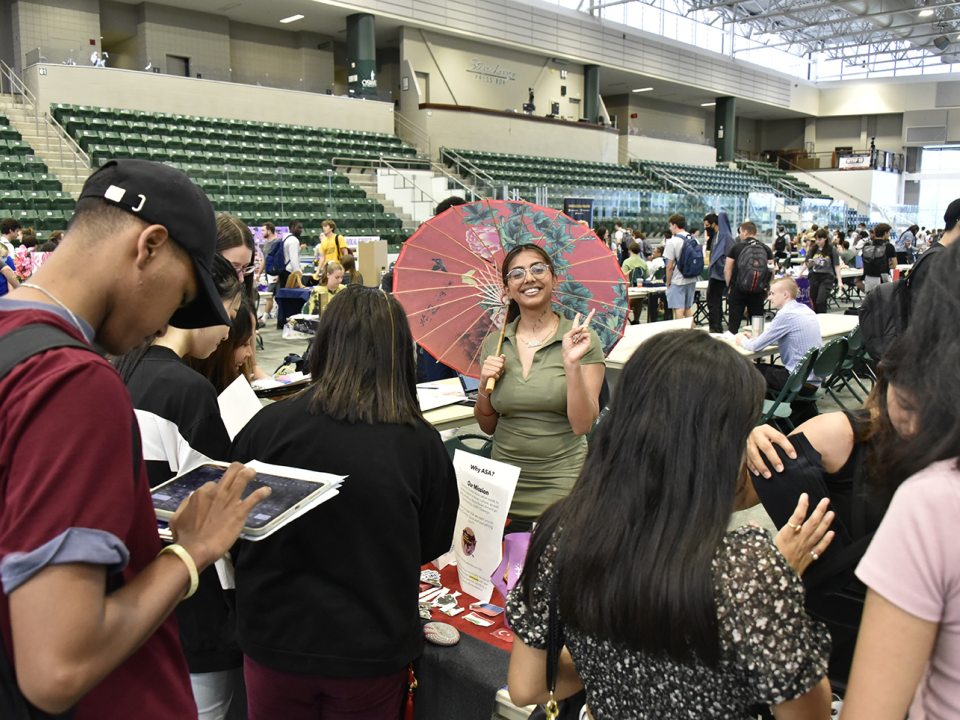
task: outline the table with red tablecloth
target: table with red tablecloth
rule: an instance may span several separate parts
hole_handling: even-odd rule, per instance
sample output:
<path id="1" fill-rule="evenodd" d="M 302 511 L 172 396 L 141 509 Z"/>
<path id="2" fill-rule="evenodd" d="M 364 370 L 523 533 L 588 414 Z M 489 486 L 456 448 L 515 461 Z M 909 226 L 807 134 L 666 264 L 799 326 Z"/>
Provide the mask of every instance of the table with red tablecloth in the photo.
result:
<path id="1" fill-rule="evenodd" d="M 462 618 L 470 613 L 469 605 L 477 600 L 462 593 L 458 578 L 456 566 L 448 566 L 441 571 L 441 584 L 452 591 L 461 591 L 457 599 L 458 605 L 466 609 L 460 615 L 449 617 L 436 608 L 432 612 L 433 620 L 451 625 L 461 633 L 461 639 L 457 645 L 446 647 L 425 643 L 424 653 L 415 664 L 418 686 L 415 702 L 415 720 L 490 720 L 495 708 L 497 691 L 506 684 L 511 644 L 491 634 L 504 628 L 504 614 L 489 619 L 494 623 L 489 627 L 479 627 Z M 503 607 L 506 600 L 495 590 L 490 602 Z"/>

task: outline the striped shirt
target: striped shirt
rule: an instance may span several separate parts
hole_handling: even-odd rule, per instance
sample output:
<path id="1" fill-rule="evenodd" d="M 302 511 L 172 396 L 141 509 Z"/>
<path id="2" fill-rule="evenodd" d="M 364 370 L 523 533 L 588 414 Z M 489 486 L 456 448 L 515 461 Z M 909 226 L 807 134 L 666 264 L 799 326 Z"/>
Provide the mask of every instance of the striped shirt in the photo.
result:
<path id="1" fill-rule="evenodd" d="M 795 300 L 790 300 L 779 310 L 772 321 L 758 338 L 743 339 L 741 346 L 753 352 L 772 345 L 777 344 L 783 365 L 791 372 L 811 347 L 822 347 L 822 338 L 820 325 L 815 313 L 810 307 Z"/>

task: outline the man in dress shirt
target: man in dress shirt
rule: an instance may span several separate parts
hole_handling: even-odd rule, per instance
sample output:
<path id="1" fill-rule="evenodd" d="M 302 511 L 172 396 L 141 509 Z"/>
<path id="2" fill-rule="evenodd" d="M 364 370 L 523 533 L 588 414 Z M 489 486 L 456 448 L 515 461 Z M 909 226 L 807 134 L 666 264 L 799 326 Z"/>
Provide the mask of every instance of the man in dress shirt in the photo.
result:
<path id="1" fill-rule="evenodd" d="M 782 389 L 791 373 L 802 358 L 813 347 L 822 347 L 822 338 L 820 325 L 816 315 L 810 307 L 797 301 L 799 289 L 794 279 L 788 276 L 773 282 L 769 292 L 770 305 L 777 310 L 777 314 L 759 337 L 753 339 L 748 331 L 737 334 L 735 338 L 737 344 L 752 352 L 777 344 L 782 365 L 758 362 L 756 366 L 764 377 L 770 394 L 774 395 Z M 798 410 L 801 421 L 817 413 L 815 403 L 797 403 L 792 419 L 796 425 Z M 820 381 L 811 373 L 800 395 L 814 394 Z"/>

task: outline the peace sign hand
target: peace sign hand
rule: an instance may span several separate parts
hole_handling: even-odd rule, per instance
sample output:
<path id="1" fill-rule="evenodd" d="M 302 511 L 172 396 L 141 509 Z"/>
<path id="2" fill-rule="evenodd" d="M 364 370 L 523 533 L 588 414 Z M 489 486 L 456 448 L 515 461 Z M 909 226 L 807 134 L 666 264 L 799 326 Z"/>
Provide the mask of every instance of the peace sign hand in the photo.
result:
<path id="1" fill-rule="evenodd" d="M 589 330 L 589 326 L 597 310 L 593 309 L 587 316 L 581 324 L 581 314 L 577 313 L 574 319 L 570 330 L 562 336 L 562 354 L 565 367 L 571 367 L 578 366 L 580 361 L 589 349 L 591 340 Z"/>

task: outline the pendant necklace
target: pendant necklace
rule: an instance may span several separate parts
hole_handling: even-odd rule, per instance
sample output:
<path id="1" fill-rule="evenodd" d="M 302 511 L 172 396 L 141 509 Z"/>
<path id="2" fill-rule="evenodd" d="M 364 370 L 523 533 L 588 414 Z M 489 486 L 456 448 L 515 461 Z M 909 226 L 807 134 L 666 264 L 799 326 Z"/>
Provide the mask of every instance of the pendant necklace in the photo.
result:
<path id="1" fill-rule="evenodd" d="M 82 336 L 86 339 L 86 335 L 79 320 L 70 308 L 45 288 L 28 282 L 21 282 L 20 287 L 30 288 L 39 291 L 50 299 L 66 312 Z"/>
<path id="2" fill-rule="evenodd" d="M 553 335 L 557 330 L 554 328 L 540 338 L 538 339 L 527 340 L 525 339 L 523 340 L 528 348 L 536 348 L 542 346 L 543 342 L 549 337 Z"/>

